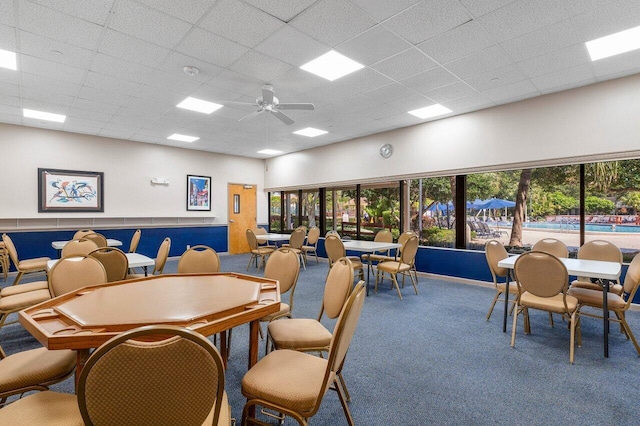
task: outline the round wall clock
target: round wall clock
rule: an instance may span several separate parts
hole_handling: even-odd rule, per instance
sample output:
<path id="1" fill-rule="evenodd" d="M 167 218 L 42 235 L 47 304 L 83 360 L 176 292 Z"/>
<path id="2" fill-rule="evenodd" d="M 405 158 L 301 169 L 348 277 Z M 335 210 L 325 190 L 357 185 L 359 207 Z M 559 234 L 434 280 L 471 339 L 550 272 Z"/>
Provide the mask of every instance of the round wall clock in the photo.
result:
<path id="1" fill-rule="evenodd" d="M 390 144 L 385 144 L 381 146 L 379 151 L 380 155 L 384 158 L 389 158 L 393 153 L 393 146 Z"/>

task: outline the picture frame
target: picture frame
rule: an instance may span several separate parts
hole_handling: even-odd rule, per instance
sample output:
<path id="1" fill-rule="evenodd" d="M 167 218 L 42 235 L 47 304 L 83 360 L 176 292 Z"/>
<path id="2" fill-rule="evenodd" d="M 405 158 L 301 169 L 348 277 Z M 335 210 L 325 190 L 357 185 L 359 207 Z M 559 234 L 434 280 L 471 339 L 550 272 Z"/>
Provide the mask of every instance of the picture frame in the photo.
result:
<path id="1" fill-rule="evenodd" d="M 38 168 L 38 213 L 68 212 L 104 212 L 104 199 L 103 195 L 104 183 L 104 172 L 67 170 L 43 168 Z"/>
<path id="2" fill-rule="evenodd" d="M 211 211 L 211 176 L 187 175 L 187 211 Z"/>

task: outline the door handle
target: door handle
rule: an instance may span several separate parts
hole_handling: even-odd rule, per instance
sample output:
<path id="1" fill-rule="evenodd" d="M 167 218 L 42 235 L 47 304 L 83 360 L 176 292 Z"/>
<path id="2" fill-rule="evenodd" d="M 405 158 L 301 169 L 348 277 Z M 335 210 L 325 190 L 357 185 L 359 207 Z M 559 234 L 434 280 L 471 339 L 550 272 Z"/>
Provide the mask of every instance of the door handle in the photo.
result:
<path id="1" fill-rule="evenodd" d="M 235 220 L 231 219 L 228 221 L 231 223 L 235 223 Z"/>

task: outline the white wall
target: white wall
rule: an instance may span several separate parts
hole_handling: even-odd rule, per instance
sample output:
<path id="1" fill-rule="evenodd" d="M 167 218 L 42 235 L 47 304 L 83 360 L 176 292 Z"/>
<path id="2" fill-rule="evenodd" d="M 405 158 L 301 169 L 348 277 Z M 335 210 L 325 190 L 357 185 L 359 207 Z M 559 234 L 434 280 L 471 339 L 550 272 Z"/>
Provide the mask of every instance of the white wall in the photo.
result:
<path id="1" fill-rule="evenodd" d="M 270 190 L 304 187 L 317 187 L 334 184 L 380 180 L 384 177 L 439 176 L 465 172 L 522 168 L 528 164 L 563 164 L 640 156 L 640 74 L 453 117 L 282 156 L 267 160 L 265 187 Z M 395 152 L 387 161 L 379 156 L 378 149 L 385 143 L 393 143 Z"/>
<path id="2" fill-rule="evenodd" d="M 262 160 L 231 156 L 143 143 L 5 124 L 0 124 L 0 153 L 1 157 L 0 178 L 0 219 L 53 218 L 184 218 L 188 221 L 192 218 L 203 218 L 203 223 L 227 224 L 227 183 L 257 184 L 258 202 L 258 223 L 267 222 L 267 197 L 264 191 L 264 164 Z M 37 196 L 37 168 L 48 168 L 104 172 L 104 213 L 38 213 Z M 186 174 L 212 176 L 212 212 L 186 211 Z M 162 177 L 170 179 L 170 185 L 151 185 L 151 177 Z"/>

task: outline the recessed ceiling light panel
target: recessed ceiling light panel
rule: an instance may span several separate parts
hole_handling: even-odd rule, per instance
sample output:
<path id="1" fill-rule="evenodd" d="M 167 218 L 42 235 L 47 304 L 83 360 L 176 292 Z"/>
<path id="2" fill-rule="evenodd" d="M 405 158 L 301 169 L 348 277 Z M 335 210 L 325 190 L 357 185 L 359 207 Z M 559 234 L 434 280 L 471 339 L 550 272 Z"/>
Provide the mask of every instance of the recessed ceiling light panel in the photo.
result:
<path id="1" fill-rule="evenodd" d="M 32 118 L 49 121 L 64 123 L 66 119 L 66 115 L 63 115 L 45 112 L 34 110 L 24 108 L 23 111 L 23 116 L 27 118 Z"/>
<path id="2" fill-rule="evenodd" d="M 185 142 L 189 142 L 190 143 L 200 139 L 199 137 L 177 134 L 173 133 L 175 134 L 170 135 L 167 139 Z"/>
<path id="3" fill-rule="evenodd" d="M 440 104 L 435 104 L 429 106 L 410 111 L 408 113 L 420 118 L 423 119 L 429 118 L 446 114 L 453 112 L 447 108 Z"/>
<path id="4" fill-rule="evenodd" d="M 638 49 L 640 48 L 640 26 L 616 33 L 587 42 L 585 43 L 593 62 L 594 61 Z"/>
<path id="5" fill-rule="evenodd" d="M 223 106 L 219 104 L 191 97 L 187 97 L 187 98 L 178 104 L 177 107 L 190 110 L 207 114 L 210 114 Z"/>
<path id="6" fill-rule="evenodd" d="M 356 71 L 364 67 L 363 65 L 333 50 L 332 50 L 300 67 L 302 69 L 317 75 L 330 81 L 333 81 L 339 78 Z"/>
<path id="7" fill-rule="evenodd" d="M 276 150 L 272 149 L 264 149 L 256 152 L 259 154 L 270 155 L 275 155 L 283 153 L 283 151 Z"/>
<path id="8" fill-rule="evenodd" d="M 296 134 L 309 137 L 314 137 L 328 133 L 327 131 L 317 129 L 310 127 L 306 127 L 308 128 L 302 129 L 294 132 L 292 133 Z"/>
<path id="9" fill-rule="evenodd" d="M 0 67 L 9 69 L 13 70 L 17 70 L 16 56 L 15 52 L 0 49 Z"/>

